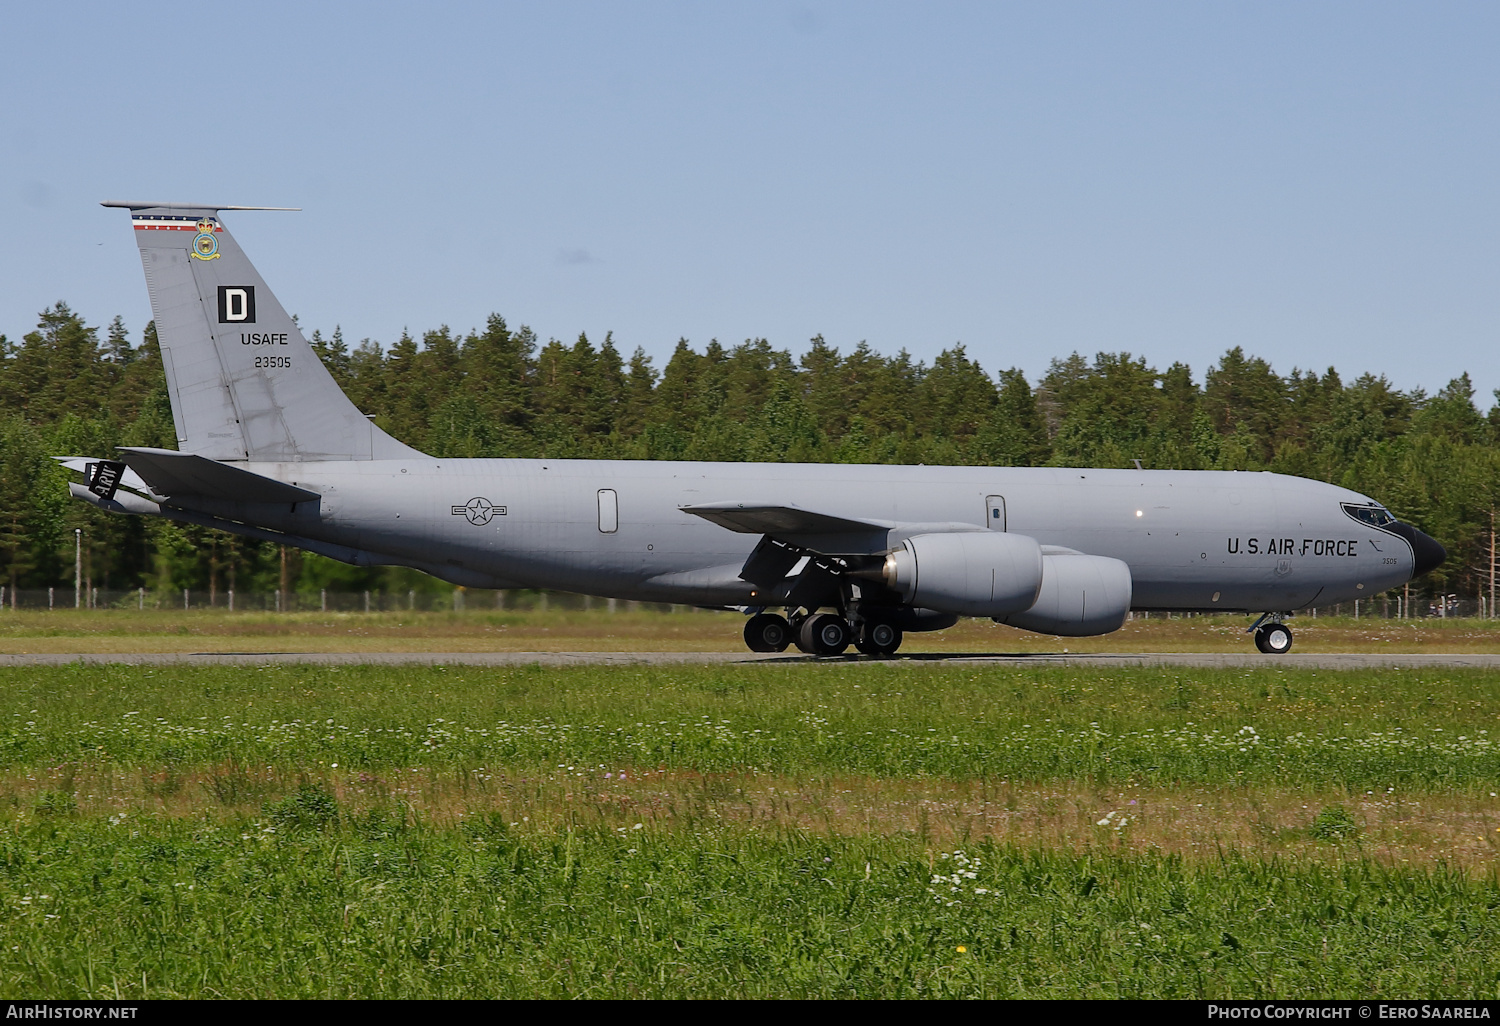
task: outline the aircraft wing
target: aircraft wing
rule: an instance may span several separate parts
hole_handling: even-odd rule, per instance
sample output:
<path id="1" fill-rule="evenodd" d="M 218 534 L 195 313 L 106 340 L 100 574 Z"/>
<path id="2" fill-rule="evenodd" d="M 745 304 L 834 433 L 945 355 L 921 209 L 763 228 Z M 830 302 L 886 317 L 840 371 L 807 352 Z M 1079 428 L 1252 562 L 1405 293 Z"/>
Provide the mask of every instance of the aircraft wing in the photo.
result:
<path id="1" fill-rule="evenodd" d="M 738 533 L 780 535 L 822 535 L 891 530 L 895 525 L 888 521 L 857 520 L 820 513 L 791 506 L 770 505 L 736 502 L 720 502 L 681 507 L 683 512 L 693 514 L 727 529 Z"/>
<path id="2" fill-rule="evenodd" d="M 293 503 L 320 499 L 319 493 L 190 453 L 143 447 L 120 447 L 123 461 L 142 479 L 153 494 L 171 497 L 196 497 L 248 503 Z"/>

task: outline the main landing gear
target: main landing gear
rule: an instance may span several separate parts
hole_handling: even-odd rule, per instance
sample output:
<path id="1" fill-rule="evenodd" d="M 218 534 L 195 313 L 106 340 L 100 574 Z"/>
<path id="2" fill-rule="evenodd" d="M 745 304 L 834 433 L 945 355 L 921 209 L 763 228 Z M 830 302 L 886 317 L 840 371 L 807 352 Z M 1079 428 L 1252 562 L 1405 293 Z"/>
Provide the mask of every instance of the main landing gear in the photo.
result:
<path id="1" fill-rule="evenodd" d="M 903 634 L 901 628 L 893 624 L 881 621 L 867 621 L 861 624 L 855 642 L 859 651 L 867 655 L 878 657 L 887 657 L 894 654 L 903 640 Z"/>
<path id="2" fill-rule="evenodd" d="M 817 613 L 807 617 L 801 622 L 796 641 L 798 648 L 806 653 L 824 656 L 842 655 L 853 639 L 853 631 L 848 621 L 833 613 Z"/>
<path id="3" fill-rule="evenodd" d="M 761 612 L 752 616 L 747 620 L 744 630 L 744 640 L 752 652 L 780 652 L 785 650 L 792 641 L 793 633 L 791 626 L 785 618 L 777 614 Z"/>
<path id="4" fill-rule="evenodd" d="M 1282 620 L 1283 614 L 1268 613 L 1263 615 L 1247 630 L 1253 634 L 1256 647 L 1260 652 L 1275 655 L 1285 654 L 1291 649 L 1293 641 L 1293 632 Z"/>
<path id="5" fill-rule="evenodd" d="M 903 632 L 895 624 L 881 620 L 865 619 L 855 625 L 837 613 L 792 614 L 789 619 L 773 613 L 761 612 L 750 617 L 743 630 L 747 646 L 755 652 L 781 652 L 792 644 L 805 653 L 821 656 L 835 656 L 843 654 L 852 643 L 863 654 L 878 657 L 888 657 L 894 654 L 902 642 Z"/>

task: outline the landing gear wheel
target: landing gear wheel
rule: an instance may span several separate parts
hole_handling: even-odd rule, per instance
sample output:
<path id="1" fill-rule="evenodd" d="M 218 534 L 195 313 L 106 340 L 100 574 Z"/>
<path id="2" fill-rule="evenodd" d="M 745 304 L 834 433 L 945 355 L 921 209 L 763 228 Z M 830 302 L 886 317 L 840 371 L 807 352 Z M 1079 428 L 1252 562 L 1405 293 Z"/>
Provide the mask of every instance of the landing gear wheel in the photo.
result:
<path id="1" fill-rule="evenodd" d="M 861 625 L 855 644 L 859 651 L 867 655 L 878 657 L 888 657 L 894 654 L 903 640 L 903 634 L 899 627 L 889 623 L 868 621 Z"/>
<path id="2" fill-rule="evenodd" d="M 1259 628 L 1255 634 L 1255 643 L 1259 651 L 1263 653 L 1277 655 L 1285 654 L 1292 648 L 1293 634 L 1289 627 L 1281 623 L 1272 623 Z"/>
<path id="3" fill-rule="evenodd" d="M 808 617 L 803 623 L 798 640 L 798 647 L 815 655 L 833 656 L 842 654 L 851 642 L 851 633 L 849 625 L 842 617 L 831 613 L 824 613 Z"/>
<path id="4" fill-rule="evenodd" d="M 803 629 L 809 617 L 805 616 L 794 615 L 789 617 L 790 640 L 792 644 L 796 646 L 798 650 L 809 655 L 817 654 L 815 649 L 805 640 L 806 636 Z"/>
<path id="5" fill-rule="evenodd" d="M 761 613 L 751 617 L 745 624 L 744 633 L 745 642 L 752 652 L 780 652 L 785 650 L 792 641 L 792 630 L 787 620 L 779 615 L 771 613 Z"/>

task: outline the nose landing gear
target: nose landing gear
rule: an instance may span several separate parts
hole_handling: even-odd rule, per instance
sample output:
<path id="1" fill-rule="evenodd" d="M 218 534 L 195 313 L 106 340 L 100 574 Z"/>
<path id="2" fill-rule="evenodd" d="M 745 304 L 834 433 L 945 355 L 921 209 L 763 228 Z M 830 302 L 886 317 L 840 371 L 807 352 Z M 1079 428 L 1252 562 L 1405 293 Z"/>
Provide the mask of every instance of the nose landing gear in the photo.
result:
<path id="1" fill-rule="evenodd" d="M 1262 653 L 1279 655 L 1284 654 L 1291 649 L 1293 638 L 1292 631 L 1283 623 L 1267 624 L 1255 632 L 1255 644 Z"/>
<path id="2" fill-rule="evenodd" d="M 1253 633 L 1256 647 L 1262 653 L 1276 655 L 1284 654 L 1291 650 L 1294 635 L 1291 630 L 1282 620 L 1283 614 L 1266 613 L 1262 615 L 1247 631 Z"/>

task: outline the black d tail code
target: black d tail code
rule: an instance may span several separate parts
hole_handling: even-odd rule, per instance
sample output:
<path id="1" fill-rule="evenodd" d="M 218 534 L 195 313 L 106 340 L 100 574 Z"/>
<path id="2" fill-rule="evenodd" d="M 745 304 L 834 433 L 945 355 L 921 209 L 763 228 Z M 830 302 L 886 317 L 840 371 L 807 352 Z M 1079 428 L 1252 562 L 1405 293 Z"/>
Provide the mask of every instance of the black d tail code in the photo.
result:
<path id="1" fill-rule="evenodd" d="M 254 286 L 219 286 L 217 291 L 218 297 L 218 319 L 220 323 L 251 324 L 256 322 L 255 293 Z"/>

